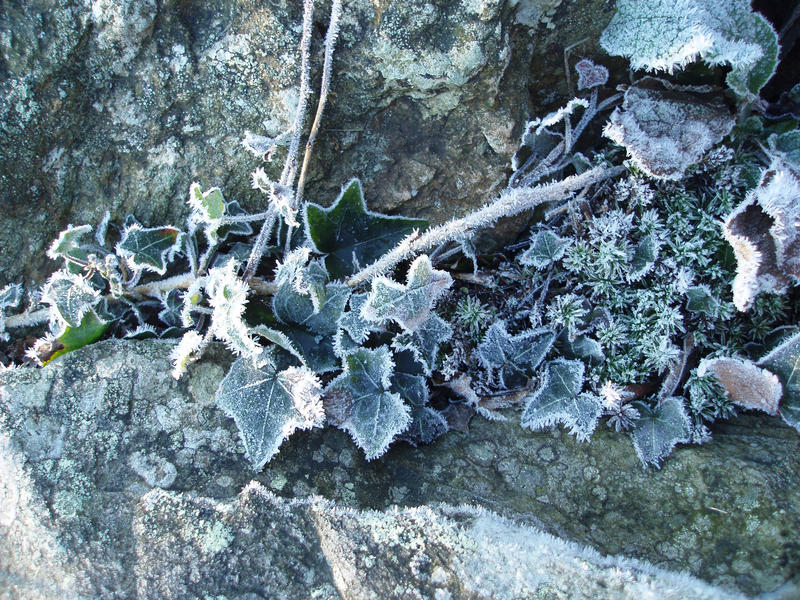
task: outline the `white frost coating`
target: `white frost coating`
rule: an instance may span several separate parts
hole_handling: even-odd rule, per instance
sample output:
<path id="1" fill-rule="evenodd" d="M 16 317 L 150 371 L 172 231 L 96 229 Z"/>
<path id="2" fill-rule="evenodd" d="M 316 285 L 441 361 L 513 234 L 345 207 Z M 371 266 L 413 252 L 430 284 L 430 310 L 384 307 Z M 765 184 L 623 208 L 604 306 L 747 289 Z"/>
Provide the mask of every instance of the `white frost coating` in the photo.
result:
<path id="1" fill-rule="evenodd" d="M 743 202 L 733 210 L 724 222 L 724 236 L 733 248 L 737 259 L 737 273 L 733 283 L 733 298 L 736 308 L 741 311 L 747 311 L 760 291 L 784 293 L 790 284 L 796 284 L 800 279 L 800 179 L 783 161 L 775 160 L 764 173 L 759 187 L 749 193 Z"/>
<path id="2" fill-rule="evenodd" d="M 725 391 L 732 402 L 747 409 L 761 410 L 772 415 L 776 415 L 783 392 L 782 386 L 777 376 L 766 369 L 761 369 L 749 360 L 724 357 L 702 359 L 697 369 L 697 375 L 702 377 L 709 374 L 715 377 Z"/>
<path id="3" fill-rule="evenodd" d="M 699 160 L 706 151 L 719 142 L 732 130 L 735 120 L 721 99 L 710 95 L 702 88 L 681 88 L 655 78 L 647 77 L 634 84 L 626 91 L 622 107 L 615 110 L 604 130 L 604 135 L 626 148 L 634 163 L 649 175 L 656 178 L 674 180 L 680 179 L 687 167 Z"/>

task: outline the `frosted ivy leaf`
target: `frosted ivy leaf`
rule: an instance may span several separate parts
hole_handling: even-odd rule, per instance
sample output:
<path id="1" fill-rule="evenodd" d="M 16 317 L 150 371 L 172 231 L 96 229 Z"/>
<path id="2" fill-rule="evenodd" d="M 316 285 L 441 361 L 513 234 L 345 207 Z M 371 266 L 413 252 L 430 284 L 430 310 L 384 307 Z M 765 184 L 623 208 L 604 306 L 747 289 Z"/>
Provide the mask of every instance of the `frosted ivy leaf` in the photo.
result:
<path id="1" fill-rule="evenodd" d="M 381 322 L 388 319 L 396 320 L 406 332 L 413 332 L 428 320 L 436 300 L 449 289 L 453 280 L 448 273 L 434 269 L 428 256 L 422 255 L 413 261 L 409 268 L 405 286 L 384 277 L 379 277 L 373 280 L 370 295 L 361 310 L 361 316 L 370 321 Z"/>
<path id="2" fill-rule="evenodd" d="M 707 316 L 716 317 L 719 310 L 719 306 L 717 301 L 714 297 L 709 286 L 705 285 L 690 286 L 686 291 L 687 299 L 686 307 L 690 312 L 707 314 Z"/>
<path id="3" fill-rule="evenodd" d="M 618 0 L 616 13 L 600 38 L 600 43 L 609 54 L 628 57 L 634 69 L 664 70 L 670 72 L 677 68 L 681 68 L 699 56 L 711 65 L 730 64 L 733 68 L 727 79 L 728 84 L 741 96 L 755 96 L 774 73 L 778 55 L 777 34 L 761 15 L 752 11 L 749 0 L 651 0 L 644 2 L 637 0 Z"/>
<path id="4" fill-rule="evenodd" d="M 604 135 L 625 148 L 635 164 L 650 176 L 661 179 L 676 180 L 681 178 L 687 167 L 696 162 L 713 146 L 722 140 L 731 130 L 735 121 L 723 99 L 700 88 L 682 88 L 652 77 L 646 77 L 629 87 L 625 94 L 622 106 L 614 110 L 604 130 Z"/>
<path id="5" fill-rule="evenodd" d="M 605 85 L 609 77 L 608 69 L 602 65 L 598 65 L 588 58 L 584 58 L 575 64 L 575 69 L 579 76 L 576 89 L 580 90 L 589 89 L 600 86 Z"/>
<path id="6" fill-rule="evenodd" d="M 555 339 L 555 333 L 548 329 L 538 329 L 528 330 L 512 336 L 506 331 L 506 325 L 504 321 L 497 321 L 490 326 L 477 350 L 478 357 L 482 365 L 488 369 L 497 369 L 501 384 L 505 386 L 505 378 L 515 374 L 527 376 L 532 375 L 552 346 Z"/>
<path id="7" fill-rule="evenodd" d="M 100 293 L 89 285 L 85 279 L 78 275 L 63 270 L 54 272 L 45 285 L 42 291 L 41 301 L 50 305 L 50 315 L 59 325 L 59 336 L 67 325 L 75 328 L 79 327 L 83 318 L 100 300 Z"/>
<path id="8" fill-rule="evenodd" d="M 179 290 L 174 289 L 169 291 L 166 295 L 162 297 L 161 301 L 163 308 L 158 314 L 160 320 L 169 327 L 182 327 L 183 299 Z"/>
<path id="9" fill-rule="evenodd" d="M 364 342 L 368 336 L 369 332 L 374 331 L 374 325 L 362 317 L 361 311 L 368 298 L 369 294 L 366 292 L 352 294 L 349 299 L 349 310 L 342 315 L 339 321 L 339 327 L 345 331 L 353 341 L 359 344 Z"/>
<path id="10" fill-rule="evenodd" d="M 415 446 L 419 443 L 428 444 L 448 430 L 447 421 L 441 413 L 428 406 L 429 395 L 425 378 L 419 375 L 398 372 L 392 376 L 392 391 L 397 393 L 410 406 L 411 421 L 409 427 L 399 436 L 404 440 Z"/>
<path id="11" fill-rule="evenodd" d="M 46 253 L 49 258 L 54 259 L 63 258 L 67 259 L 71 257 L 86 260 L 86 253 L 81 248 L 80 239 L 89 234 L 93 230 L 89 224 L 75 227 L 70 226 L 59 234 L 58 238 L 51 244 Z"/>
<path id="12" fill-rule="evenodd" d="M 733 248 L 737 261 L 737 272 L 733 284 L 733 298 L 736 308 L 741 311 L 748 311 L 756 296 L 762 291 L 784 293 L 790 285 L 800 282 L 800 179 L 786 164 L 776 159 L 762 177 L 759 186 L 748 193 L 744 201 L 736 207 L 726 219 L 724 225 L 724 236 Z"/>
<path id="13" fill-rule="evenodd" d="M 226 414 L 234 419 L 242 437 L 247 455 L 255 470 L 260 470 L 277 452 L 282 442 L 298 429 L 307 429 L 322 425 L 324 418 L 319 381 L 311 371 L 303 367 L 292 366 L 282 355 L 266 350 L 255 360 L 243 356 L 234 363 L 217 390 L 216 401 Z"/>
<path id="14" fill-rule="evenodd" d="M 654 233 L 645 236 L 639 241 L 634 250 L 630 262 L 626 278 L 628 282 L 634 282 L 638 281 L 648 274 L 652 269 L 658 257 L 660 245 Z"/>
<path id="15" fill-rule="evenodd" d="M 633 406 L 640 415 L 634 428 L 631 432 L 631 436 L 636 453 L 645 468 L 651 464 L 659 468 L 663 459 L 671 453 L 676 444 L 689 442 L 691 438 L 690 418 L 686 412 L 682 398 L 670 397 L 654 408 L 643 402 L 634 402 Z"/>
<path id="16" fill-rule="evenodd" d="M 247 300 L 248 287 L 246 283 L 237 277 L 237 262 L 229 261 L 225 266 L 213 268 L 209 272 L 206 289 L 209 299 L 209 303 L 213 309 L 210 330 L 216 338 L 222 340 L 228 348 L 237 353 L 245 356 L 254 357 L 260 354 L 262 348 L 255 340 L 250 337 L 250 332 L 243 318 L 245 307 Z"/>
<path id="17" fill-rule="evenodd" d="M 800 167 L 800 130 L 795 129 L 791 131 L 780 134 L 771 134 L 768 139 L 768 144 L 771 154 L 792 166 L 796 169 Z"/>
<path id="18" fill-rule="evenodd" d="M 744 408 L 761 410 L 773 415 L 777 414 L 780 400 L 783 393 L 782 387 L 778 377 L 771 372 L 757 366 L 749 360 L 730 357 L 704 358 L 697 367 L 697 377 L 703 377 L 711 374 L 721 386 L 731 401 L 735 404 Z"/>
<path id="19" fill-rule="evenodd" d="M 795 334 L 775 348 L 758 361 L 758 366 L 767 369 L 778 376 L 783 387 L 784 393 L 779 409 L 781 417 L 785 422 L 800 432 L 800 334 Z"/>
<path id="20" fill-rule="evenodd" d="M 148 270 L 162 275 L 166 274 L 167 264 L 173 259 L 174 253 L 180 250 L 180 230 L 170 226 L 150 228 L 144 228 L 137 224 L 132 224 L 124 229 L 122 238 L 116 247 L 117 254 L 125 258 L 132 269 L 137 270 Z"/>
<path id="21" fill-rule="evenodd" d="M 584 365 L 581 361 L 557 359 L 548 363 L 542 383 L 538 389 L 529 397 L 521 419 L 521 425 L 535 431 L 550 427 L 559 423 L 569 427 L 571 433 L 581 441 L 587 441 L 596 427 L 603 410 L 602 400 L 593 394 L 580 394 L 584 381 Z"/>
<path id="22" fill-rule="evenodd" d="M 558 236 L 550 230 L 542 230 L 531 236 L 531 246 L 517 258 L 521 265 L 532 266 L 537 269 L 542 269 L 546 268 L 563 257 L 570 240 Z"/>
<path id="23" fill-rule="evenodd" d="M 453 332 L 452 328 L 449 324 L 436 314 L 431 314 L 427 321 L 414 331 L 410 333 L 403 333 L 395 336 L 392 342 L 392 347 L 399 351 L 408 350 L 412 352 L 415 357 L 423 366 L 426 375 L 430 376 L 435 367 L 440 344 L 450 339 Z"/>
<path id="24" fill-rule="evenodd" d="M 339 426 L 351 435 L 357 445 L 364 450 L 367 460 L 371 460 L 384 454 L 391 442 L 409 426 L 411 419 L 409 407 L 404 403 L 399 394 L 390 391 L 391 381 L 394 366 L 389 348 L 383 346 L 373 350 L 362 348 L 345 357 L 343 364 L 343 372 L 330 383 L 326 389 L 326 396 L 329 392 L 343 395 L 348 398 L 349 413 Z"/>
<path id="25" fill-rule="evenodd" d="M 192 183 L 190 187 L 188 202 L 193 211 L 195 218 L 207 224 L 212 224 L 221 220 L 225 214 L 225 201 L 222 193 L 220 189 L 215 187 L 203 192 L 198 183 Z"/>
<path id="26" fill-rule="evenodd" d="M 281 321 L 288 324 L 296 324 L 316 334 L 333 336 L 336 332 L 339 320 L 347 303 L 350 293 L 350 288 L 342 283 L 334 282 L 325 284 L 324 293 L 318 296 L 320 304 L 319 310 L 315 311 L 313 302 L 310 296 L 299 294 L 294 287 L 285 284 L 280 286 L 273 298 L 273 310 L 276 317 Z"/>

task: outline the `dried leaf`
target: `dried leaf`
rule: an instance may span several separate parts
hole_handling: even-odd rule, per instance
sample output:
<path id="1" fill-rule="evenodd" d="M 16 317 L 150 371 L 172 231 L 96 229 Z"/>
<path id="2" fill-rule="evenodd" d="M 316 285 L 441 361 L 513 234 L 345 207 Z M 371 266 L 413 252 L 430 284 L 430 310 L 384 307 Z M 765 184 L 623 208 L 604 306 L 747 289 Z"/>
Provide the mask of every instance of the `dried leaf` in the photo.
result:
<path id="1" fill-rule="evenodd" d="M 697 375 L 701 377 L 710 374 L 718 381 L 732 402 L 744 408 L 761 410 L 773 415 L 777 414 L 783 391 L 779 378 L 770 371 L 758 367 L 752 361 L 736 358 L 718 357 L 702 360 L 697 369 Z"/>

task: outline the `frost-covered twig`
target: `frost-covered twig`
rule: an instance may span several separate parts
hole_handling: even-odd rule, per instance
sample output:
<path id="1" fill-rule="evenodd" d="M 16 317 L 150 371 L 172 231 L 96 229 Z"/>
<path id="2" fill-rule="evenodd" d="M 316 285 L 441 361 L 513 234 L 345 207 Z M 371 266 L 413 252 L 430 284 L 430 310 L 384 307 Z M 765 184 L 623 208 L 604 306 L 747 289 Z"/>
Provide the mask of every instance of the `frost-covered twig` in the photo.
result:
<path id="1" fill-rule="evenodd" d="M 386 272 L 403 260 L 450 240 L 466 235 L 478 229 L 486 227 L 503 217 L 513 216 L 548 201 L 558 200 L 576 191 L 625 172 L 625 167 L 597 167 L 578 175 L 571 176 L 559 181 L 528 188 L 508 188 L 492 203 L 462 218 L 453 220 L 429 230 L 422 235 L 415 233 L 402 240 L 399 245 L 371 265 L 352 276 L 346 282 L 349 287 L 356 287 L 362 283 Z"/>
<path id="2" fill-rule="evenodd" d="M 300 208 L 302 204 L 306 174 L 308 166 L 329 92 L 333 57 L 339 30 L 339 21 L 341 14 L 341 0 L 334 0 L 332 5 L 329 23 L 325 41 L 325 54 L 319 100 L 314 120 L 306 145 L 304 158 L 297 186 L 297 192 L 295 196 L 295 208 Z"/>

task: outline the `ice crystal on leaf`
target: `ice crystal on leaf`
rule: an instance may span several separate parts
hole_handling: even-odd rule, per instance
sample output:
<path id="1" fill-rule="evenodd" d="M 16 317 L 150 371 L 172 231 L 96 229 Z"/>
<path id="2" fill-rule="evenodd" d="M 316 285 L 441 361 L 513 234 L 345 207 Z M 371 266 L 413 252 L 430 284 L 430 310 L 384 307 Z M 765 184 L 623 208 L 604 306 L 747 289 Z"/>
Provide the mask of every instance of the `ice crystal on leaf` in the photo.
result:
<path id="1" fill-rule="evenodd" d="M 691 438 L 691 423 L 684 406 L 683 399 L 676 397 L 669 397 L 654 407 L 644 402 L 636 402 L 632 404 L 640 415 L 631 434 L 636 453 L 645 467 L 652 465 L 660 468 L 662 460 L 671 453 L 676 444 L 689 442 Z"/>
<path id="2" fill-rule="evenodd" d="M 216 396 L 216 403 L 236 421 L 249 459 L 255 470 L 259 470 L 276 454 L 281 443 L 297 429 L 308 429 L 322 424 L 324 420 L 320 384 L 314 373 L 304 367 L 293 366 L 287 356 L 273 350 L 266 350 L 254 360 L 248 357 L 242 357 L 237 360 L 221 383 Z"/>

